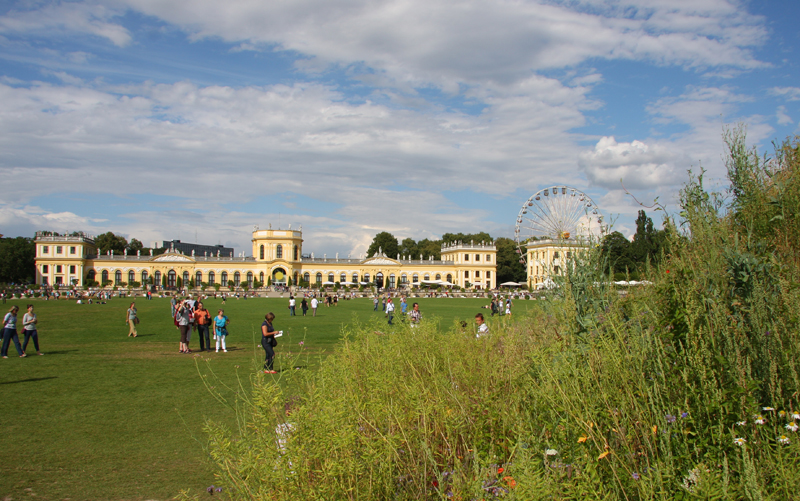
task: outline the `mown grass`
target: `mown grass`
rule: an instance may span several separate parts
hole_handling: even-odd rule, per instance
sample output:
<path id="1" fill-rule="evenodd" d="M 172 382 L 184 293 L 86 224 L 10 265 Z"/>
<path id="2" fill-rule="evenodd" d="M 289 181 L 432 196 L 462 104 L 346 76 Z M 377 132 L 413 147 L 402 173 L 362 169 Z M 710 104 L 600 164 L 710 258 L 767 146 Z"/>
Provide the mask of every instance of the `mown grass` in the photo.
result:
<path id="1" fill-rule="evenodd" d="M 32 300 L 38 314 L 41 347 L 46 356 L 36 356 L 32 345 L 28 346 L 29 358 L 18 359 L 12 344 L 8 360 L 0 360 L 0 416 L 5 425 L 3 445 L 0 449 L 0 497 L 18 499 L 169 499 L 187 487 L 199 491 L 214 482 L 214 470 L 205 451 L 208 438 L 202 429 L 207 420 L 234 426 L 236 413 L 217 398 L 233 402 L 232 392 L 251 389 L 252 377 L 263 363 L 263 350 L 257 346 L 260 323 L 268 310 L 277 314 L 276 328 L 286 331 L 277 348 L 276 368 L 284 371 L 298 365 L 313 372 L 340 341 L 343 324 L 374 321 L 377 329 L 392 332 L 381 313 L 373 313 L 371 299 L 340 301 L 338 307 L 319 307 L 317 318 L 288 315 L 288 299 L 228 300 L 224 308 L 231 320 L 228 353 L 200 353 L 196 336 L 190 343 L 197 356 L 177 354 L 178 334 L 171 322 L 168 299 L 136 300 L 140 315 L 139 338 L 128 338 L 124 318 L 129 300 L 122 298 L 100 305 L 77 305 L 73 302 Z M 425 319 L 448 327 L 461 320 L 470 322 L 486 301 L 474 299 L 413 299 L 420 303 Z M 517 301 L 514 312 L 521 315 L 533 302 Z M 209 299 L 205 305 L 215 313 L 222 301 Z M 17 303 L 23 311 L 28 301 L 14 300 L 2 306 L 8 308 Z M 498 326 L 502 319 L 489 320 Z"/>

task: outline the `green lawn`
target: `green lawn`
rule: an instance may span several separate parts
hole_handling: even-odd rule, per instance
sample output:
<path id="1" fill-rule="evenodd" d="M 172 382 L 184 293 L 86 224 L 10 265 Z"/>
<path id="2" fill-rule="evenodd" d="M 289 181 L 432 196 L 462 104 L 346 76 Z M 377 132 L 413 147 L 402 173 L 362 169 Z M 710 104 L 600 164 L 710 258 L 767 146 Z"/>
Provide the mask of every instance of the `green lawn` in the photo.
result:
<path id="1" fill-rule="evenodd" d="M 0 448 L 0 499 L 169 499 L 188 487 L 196 492 L 215 482 L 203 448 L 206 441 L 202 428 L 206 418 L 234 425 L 234 413 L 216 400 L 206 386 L 230 399 L 239 382 L 248 389 L 251 377 L 272 377 L 279 383 L 280 377 L 258 374 L 264 355 L 258 343 L 261 321 L 268 310 L 276 313 L 275 328 L 286 332 L 277 349 L 276 370 L 291 370 L 294 364 L 311 371 L 329 354 L 341 337 L 342 326 L 357 321 L 386 332 L 405 332 L 406 328 L 396 317 L 397 326 L 388 327 L 382 313 L 373 312 L 371 299 L 340 301 L 338 307 L 320 307 L 316 318 L 288 315 L 288 299 L 229 300 L 223 308 L 231 320 L 228 353 L 204 353 L 199 356 L 178 354 L 178 333 L 171 321 L 169 300 L 156 298 L 151 301 L 139 300 L 139 338 L 128 338 L 124 321 L 128 300 L 115 298 L 107 304 L 77 305 L 71 301 L 34 301 L 39 319 L 40 344 L 45 356 L 36 356 L 31 342 L 28 358 L 18 359 L 12 343 L 7 361 L 0 359 L 0 418 L 5 425 L 3 444 Z M 488 300 L 468 299 L 413 299 L 420 303 L 424 321 L 439 321 L 442 328 L 450 328 L 457 320 L 472 322 L 473 317 Z M 531 301 L 517 301 L 513 310 L 517 318 L 535 303 Z M 215 314 L 222 300 L 208 300 L 205 306 Z M 3 305 L 7 309 L 15 303 L 24 311 L 26 301 L 15 300 Z M 195 335 L 190 346 L 199 355 L 199 343 Z M 501 319 L 488 320 L 490 325 L 501 323 Z"/>

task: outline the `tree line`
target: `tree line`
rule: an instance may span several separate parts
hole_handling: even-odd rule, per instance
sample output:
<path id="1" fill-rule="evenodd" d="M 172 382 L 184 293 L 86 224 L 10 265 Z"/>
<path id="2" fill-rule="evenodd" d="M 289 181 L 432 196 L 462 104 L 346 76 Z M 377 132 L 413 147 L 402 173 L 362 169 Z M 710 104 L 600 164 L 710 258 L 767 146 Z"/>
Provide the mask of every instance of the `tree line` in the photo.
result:
<path id="1" fill-rule="evenodd" d="M 444 233 L 441 239 L 424 239 L 417 241 L 409 237 L 399 241 L 395 236 L 388 232 L 380 232 L 374 237 L 366 256 L 371 257 L 377 255 L 379 248 L 385 256 L 392 258 L 403 257 L 427 260 L 431 258 L 441 260 L 441 248 L 443 244 L 451 244 L 457 242 L 494 243 L 497 250 L 497 284 L 511 281 L 525 283 L 527 279 L 525 267 L 519 260 L 519 254 L 516 253 L 517 245 L 513 239 L 502 237 L 494 238 L 487 232 L 471 233 Z"/>

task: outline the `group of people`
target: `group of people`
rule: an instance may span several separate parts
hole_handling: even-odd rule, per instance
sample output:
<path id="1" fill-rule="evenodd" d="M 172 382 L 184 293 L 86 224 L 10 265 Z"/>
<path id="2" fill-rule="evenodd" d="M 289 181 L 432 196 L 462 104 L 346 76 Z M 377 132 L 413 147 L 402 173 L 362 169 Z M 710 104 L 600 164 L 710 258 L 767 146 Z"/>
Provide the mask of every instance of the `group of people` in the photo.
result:
<path id="1" fill-rule="evenodd" d="M 511 308 L 513 304 L 510 297 L 507 297 L 504 302 L 503 297 L 493 297 L 489 306 L 488 307 L 491 311 L 491 316 L 494 316 L 496 314 L 500 314 L 511 315 Z"/>
<path id="2" fill-rule="evenodd" d="M 27 357 L 26 351 L 29 341 L 32 339 L 38 355 L 43 355 L 39 346 L 38 331 L 37 327 L 38 319 L 34 311 L 34 305 L 30 304 L 27 307 L 27 312 L 23 315 L 22 324 L 24 335 L 24 343 L 20 345 L 19 337 L 17 331 L 17 314 L 19 310 L 18 306 L 13 306 L 4 317 L 2 335 L 2 347 L 0 354 L 4 359 L 8 359 L 8 351 L 10 343 L 13 340 L 15 348 L 20 358 Z"/>
<path id="3" fill-rule="evenodd" d="M 227 327 L 231 320 L 225 315 L 223 309 L 219 309 L 216 316 L 212 317 L 210 313 L 204 306 L 202 302 L 190 298 L 179 300 L 173 297 L 171 304 L 173 321 L 180 334 L 179 353 L 192 353 L 189 344 L 192 332 L 196 332 L 199 337 L 200 351 L 211 351 L 211 334 L 215 340 L 216 352 L 222 351 L 227 352 L 226 340 L 229 333 Z"/>

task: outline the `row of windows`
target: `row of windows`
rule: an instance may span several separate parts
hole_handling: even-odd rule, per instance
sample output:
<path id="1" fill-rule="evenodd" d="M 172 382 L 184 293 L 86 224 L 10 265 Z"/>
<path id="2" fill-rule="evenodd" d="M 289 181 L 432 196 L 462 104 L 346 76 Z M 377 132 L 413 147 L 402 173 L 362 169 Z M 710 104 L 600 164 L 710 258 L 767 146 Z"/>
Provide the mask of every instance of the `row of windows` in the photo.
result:
<path id="1" fill-rule="evenodd" d="M 238 271 L 233 274 L 231 280 L 229 274 L 225 271 L 219 274 L 221 285 L 227 286 L 229 281 L 233 282 L 233 285 L 237 287 L 241 285 L 241 279 L 242 275 Z M 136 282 L 138 277 L 142 284 L 146 284 L 148 280 L 149 275 L 147 271 L 142 271 L 137 278 L 135 271 L 131 270 L 127 272 L 127 283 Z M 170 270 L 166 276 L 167 287 L 176 287 L 178 275 L 174 270 Z M 217 274 L 211 270 L 205 277 L 209 285 L 216 285 Z M 120 284 L 123 280 L 123 273 L 120 269 L 114 272 L 114 284 Z M 110 276 L 108 270 L 102 270 L 100 283 L 108 283 Z M 204 277 L 202 272 L 198 271 L 194 276 L 195 284 L 200 284 L 204 282 Z M 186 270 L 182 275 L 182 285 L 186 285 L 190 282 L 191 274 Z M 156 271 L 154 275 L 154 284 L 162 284 L 162 272 Z M 251 271 L 246 274 L 247 285 L 252 287 L 254 280 L 254 275 Z M 87 276 L 87 280 L 96 280 L 96 274 L 94 270 L 90 270 Z M 264 272 L 259 273 L 259 281 L 264 284 Z"/>
<path id="2" fill-rule="evenodd" d="M 480 254 L 475 254 L 474 257 L 474 261 L 476 262 L 480 262 Z M 491 254 L 486 254 L 485 259 L 486 262 L 491 262 Z M 468 254 L 464 254 L 464 261 L 470 261 L 470 255 Z"/>
<path id="3" fill-rule="evenodd" d="M 63 254 L 64 252 L 63 246 L 55 246 L 55 253 L 58 254 Z M 74 255 L 77 253 L 77 248 L 74 246 L 70 246 L 69 249 L 69 254 Z M 42 246 L 42 253 L 45 254 L 49 254 L 49 246 L 44 245 L 46 246 Z"/>
<path id="4" fill-rule="evenodd" d="M 547 251 L 537 251 L 533 253 L 535 259 L 546 259 L 547 257 Z M 559 251 L 553 251 L 553 258 L 557 259 L 561 256 L 560 255 Z M 573 256 L 571 251 L 566 251 L 566 258 L 569 259 Z"/>
<path id="5" fill-rule="evenodd" d="M 55 273 L 63 273 L 63 270 L 64 266 L 62 265 L 54 265 L 55 271 Z M 42 265 L 42 274 L 48 274 L 49 272 L 49 265 Z M 69 265 L 69 273 L 74 274 L 76 271 L 76 266 L 74 265 Z"/>
<path id="6" fill-rule="evenodd" d="M 281 243 L 276 246 L 276 259 L 283 259 L 283 247 Z M 295 261 L 299 260 L 299 247 L 295 244 L 294 249 L 294 256 L 293 258 Z M 263 260 L 265 257 L 265 245 L 260 246 L 259 258 Z"/>

